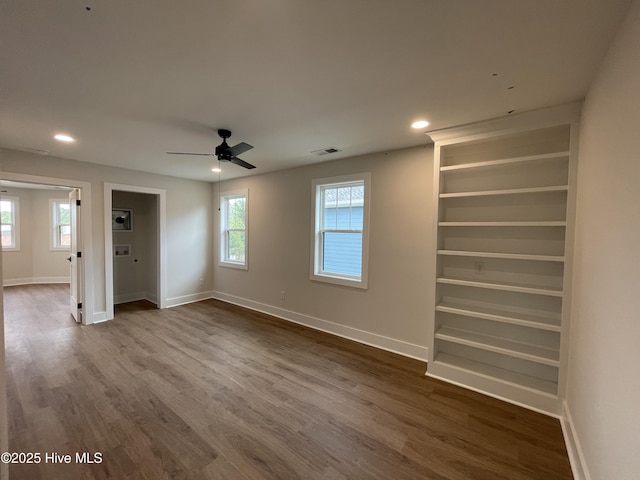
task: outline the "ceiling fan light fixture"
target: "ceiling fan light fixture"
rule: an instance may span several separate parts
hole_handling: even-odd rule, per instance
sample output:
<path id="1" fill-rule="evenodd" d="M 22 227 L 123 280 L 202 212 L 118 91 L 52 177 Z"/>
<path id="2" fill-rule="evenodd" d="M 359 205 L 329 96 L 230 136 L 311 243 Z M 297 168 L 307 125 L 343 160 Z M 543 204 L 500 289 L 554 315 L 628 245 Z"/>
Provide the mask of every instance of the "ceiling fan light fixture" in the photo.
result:
<path id="1" fill-rule="evenodd" d="M 420 120 L 416 121 L 411 124 L 411 127 L 415 129 L 419 129 L 427 127 L 429 124 L 429 122 L 425 120 Z"/>

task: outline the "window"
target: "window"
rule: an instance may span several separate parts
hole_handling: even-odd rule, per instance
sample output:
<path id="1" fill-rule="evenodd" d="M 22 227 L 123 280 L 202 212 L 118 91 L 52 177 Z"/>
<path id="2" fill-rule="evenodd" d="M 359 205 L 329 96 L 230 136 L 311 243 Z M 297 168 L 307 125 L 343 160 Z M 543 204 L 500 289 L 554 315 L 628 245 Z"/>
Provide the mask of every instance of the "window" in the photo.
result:
<path id="1" fill-rule="evenodd" d="M 18 202 L 18 198 L 14 197 L 3 197 L 0 201 L 1 229 L 1 242 L 3 250 L 19 250 L 19 243 Z"/>
<path id="2" fill-rule="evenodd" d="M 248 200 L 248 191 L 240 191 L 221 193 L 220 210 L 220 225 L 221 229 L 220 254 L 220 264 L 224 266 L 247 269 L 247 236 L 248 212 L 247 208 Z"/>
<path id="3" fill-rule="evenodd" d="M 314 221 L 312 248 L 312 262 L 311 279 L 362 288 L 368 288 L 368 216 L 370 173 L 361 174 L 314 180 L 312 184 L 312 197 Z"/>
<path id="4" fill-rule="evenodd" d="M 50 199 L 51 213 L 51 246 L 52 250 L 69 250 L 71 245 L 70 207 L 69 201 L 67 200 Z"/>

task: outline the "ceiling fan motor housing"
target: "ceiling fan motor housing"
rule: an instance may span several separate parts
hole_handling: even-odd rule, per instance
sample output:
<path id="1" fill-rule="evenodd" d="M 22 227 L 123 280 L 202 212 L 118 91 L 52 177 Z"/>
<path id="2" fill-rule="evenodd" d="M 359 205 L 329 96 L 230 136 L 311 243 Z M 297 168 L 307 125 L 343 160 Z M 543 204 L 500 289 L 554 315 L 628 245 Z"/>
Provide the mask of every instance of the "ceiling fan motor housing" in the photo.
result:
<path id="1" fill-rule="evenodd" d="M 230 150 L 230 148 L 226 141 L 231 135 L 231 131 L 224 129 L 218 129 L 218 135 L 223 139 L 223 143 L 216 147 L 215 154 L 220 161 L 229 161 L 232 159 L 233 155 Z"/>

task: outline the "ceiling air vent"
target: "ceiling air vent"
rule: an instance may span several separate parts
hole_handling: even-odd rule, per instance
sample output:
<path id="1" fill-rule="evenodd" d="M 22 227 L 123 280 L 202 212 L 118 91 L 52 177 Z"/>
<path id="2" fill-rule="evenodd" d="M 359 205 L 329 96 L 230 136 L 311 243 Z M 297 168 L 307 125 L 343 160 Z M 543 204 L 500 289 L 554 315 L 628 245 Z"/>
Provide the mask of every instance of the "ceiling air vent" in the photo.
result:
<path id="1" fill-rule="evenodd" d="M 319 156 L 336 153 L 342 151 L 334 147 L 329 147 L 323 149 L 312 151 L 311 153 Z"/>

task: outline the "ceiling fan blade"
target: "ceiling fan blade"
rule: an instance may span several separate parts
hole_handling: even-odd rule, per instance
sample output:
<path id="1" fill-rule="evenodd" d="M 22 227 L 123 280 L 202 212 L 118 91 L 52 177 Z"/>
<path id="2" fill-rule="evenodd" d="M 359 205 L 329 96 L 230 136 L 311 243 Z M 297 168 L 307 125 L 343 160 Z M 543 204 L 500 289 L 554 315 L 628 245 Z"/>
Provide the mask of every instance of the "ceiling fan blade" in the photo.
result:
<path id="1" fill-rule="evenodd" d="M 201 153 L 181 152 L 166 152 L 167 154 L 178 155 L 187 155 L 206 156 L 214 156 L 213 154 L 209 153 Z"/>
<path id="2" fill-rule="evenodd" d="M 236 157 L 234 157 L 229 160 L 232 163 L 245 168 L 247 169 L 251 169 L 256 168 L 255 166 Z"/>
<path id="3" fill-rule="evenodd" d="M 244 142 L 242 142 L 230 148 L 229 151 L 233 157 L 241 154 L 255 147 L 253 147 L 253 146 Z"/>

